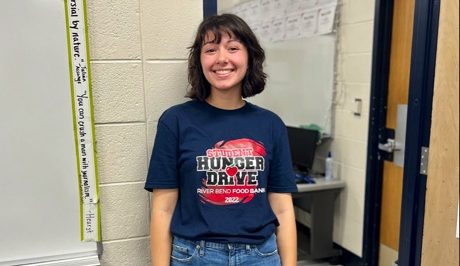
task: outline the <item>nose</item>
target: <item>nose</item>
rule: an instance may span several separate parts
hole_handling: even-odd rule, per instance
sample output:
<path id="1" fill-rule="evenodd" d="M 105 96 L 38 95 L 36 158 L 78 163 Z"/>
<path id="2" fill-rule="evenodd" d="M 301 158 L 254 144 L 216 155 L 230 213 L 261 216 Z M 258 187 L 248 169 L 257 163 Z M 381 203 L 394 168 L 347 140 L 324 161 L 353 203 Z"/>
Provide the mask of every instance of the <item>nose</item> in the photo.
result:
<path id="1" fill-rule="evenodd" d="M 217 63 L 219 64 L 223 64 L 228 63 L 228 57 L 227 53 L 225 49 L 219 49 L 219 53 L 217 59 Z"/>

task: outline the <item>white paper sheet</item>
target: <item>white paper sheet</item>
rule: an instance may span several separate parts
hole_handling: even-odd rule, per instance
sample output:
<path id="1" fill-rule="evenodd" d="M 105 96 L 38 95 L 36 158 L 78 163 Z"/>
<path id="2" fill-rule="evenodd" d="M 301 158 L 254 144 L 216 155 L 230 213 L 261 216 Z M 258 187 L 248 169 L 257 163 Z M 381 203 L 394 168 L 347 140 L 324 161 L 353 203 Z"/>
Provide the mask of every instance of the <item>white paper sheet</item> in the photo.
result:
<path id="1" fill-rule="evenodd" d="M 303 38 L 307 38 L 319 35 L 331 33 L 334 29 L 335 16 L 337 5 L 337 0 L 252 0 L 235 6 L 225 12 L 233 13 L 244 19 L 251 27 L 258 36 L 259 39 L 270 42 L 275 42 Z"/>

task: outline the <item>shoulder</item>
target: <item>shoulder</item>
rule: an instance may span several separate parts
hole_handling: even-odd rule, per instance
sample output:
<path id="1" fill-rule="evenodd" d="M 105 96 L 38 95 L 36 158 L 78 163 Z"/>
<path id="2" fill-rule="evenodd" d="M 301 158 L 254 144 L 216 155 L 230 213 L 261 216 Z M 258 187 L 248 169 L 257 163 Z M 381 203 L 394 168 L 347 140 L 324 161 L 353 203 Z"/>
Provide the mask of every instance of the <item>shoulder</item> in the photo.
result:
<path id="1" fill-rule="evenodd" d="M 259 118 L 269 122 L 273 125 L 277 127 L 285 127 L 285 125 L 283 121 L 280 117 L 280 116 L 275 113 L 274 112 L 264 108 L 251 103 L 247 103 L 250 105 L 250 108 L 255 115 Z"/>
<path id="2" fill-rule="evenodd" d="M 161 115 L 159 119 L 159 122 L 167 123 L 172 121 L 176 121 L 185 115 L 189 114 L 191 112 L 195 109 L 199 108 L 197 100 L 190 100 L 183 103 L 172 106 L 165 110 Z"/>
<path id="3" fill-rule="evenodd" d="M 189 120 L 190 116 L 197 112 L 192 110 L 198 109 L 196 100 L 189 100 L 189 101 L 179 104 L 170 107 L 163 112 L 158 120 L 158 124 L 157 128 L 167 128 L 171 132 L 176 135 L 178 134 L 181 127 L 181 123 Z"/>
<path id="4" fill-rule="evenodd" d="M 256 115 L 255 116 L 257 122 L 260 126 L 265 125 L 266 128 L 271 135 L 274 140 L 279 140 L 285 138 L 287 135 L 287 130 L 286 126 L 281 117 L 272 111 L 253 104 L 251 104 L 251 108 Z"/>

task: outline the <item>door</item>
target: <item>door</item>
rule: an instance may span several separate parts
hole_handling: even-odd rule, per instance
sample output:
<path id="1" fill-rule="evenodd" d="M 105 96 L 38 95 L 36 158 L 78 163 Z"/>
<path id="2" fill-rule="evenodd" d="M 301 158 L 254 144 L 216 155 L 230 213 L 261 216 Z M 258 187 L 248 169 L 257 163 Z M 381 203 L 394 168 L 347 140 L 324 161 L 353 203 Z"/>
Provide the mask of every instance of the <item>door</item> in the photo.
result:
<path id="1" fill-rule="evenodd" d="M 408 104 L 412 40 L 414 11 L 415 5 L 415 0 L 394 0 L 391 37 L 390 60 L 388 87 L 388 95 L 386 121 L 386 128 L 392 131 L 398 131 L 398 108 Z M 379 255 L 379 265 L 393 265 L 398 257 L 399 235 L 400 229 L 401 207 L 403 180 L 403 169 L 402 164 L 386 160 L 383 166 L 382 195 L 381 207 Z M 405 120 L 403 117 L 402 121 L 405 125 Z"/>
<path id="2" fill-rule="evenodd" d="M 459 51 L 459 0 L 456 1 L 442 1 L 440 13 L 436 68 L 430 143 L 430 157 L 429 155 L 425 211 L 421 265 L 425 266 L 434 265 L 459 265 L 459 239 L 454 237 L 458 224 L 459 174 Z"/>

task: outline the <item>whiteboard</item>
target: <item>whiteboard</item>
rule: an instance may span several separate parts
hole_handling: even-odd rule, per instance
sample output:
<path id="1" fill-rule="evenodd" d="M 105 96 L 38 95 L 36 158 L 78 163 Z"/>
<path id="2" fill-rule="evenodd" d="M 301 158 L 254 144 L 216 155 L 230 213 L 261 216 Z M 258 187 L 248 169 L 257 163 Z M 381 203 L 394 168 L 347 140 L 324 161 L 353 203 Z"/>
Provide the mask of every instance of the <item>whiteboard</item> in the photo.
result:
<path id="1" fill-rule="evenodd" d="M 268 76 L 265 91 L 248 100 L 258 105 L 269 109 L 279 115 L 287 125 L 296 126 L 314 124 L 322 128 L 322 134 L 331 135 L 331 125 L 332 105 L 334 86 L 334 69 L 336 42 L 336 34 L 329 34 L 308 38 L 263 44 L 266 55 L 266 63 L 265 70 Z"/>
<path id="2" fill-rule="evenodd" d="M 85 243 L 80 241 L 80 215 L 77 165 L 72 118 L 71 94 L 69 76 L 64 1 L 36 0 L 23 0 L 19 1 L 1 1 L 0 12 L 0 31 L 2 38 L 0 45 L 0 109 L 2 123 L 0 134 L 0 265 L 37 262 L 60 258 L 69 258 L 97 253 L 96 243 Z"/>

